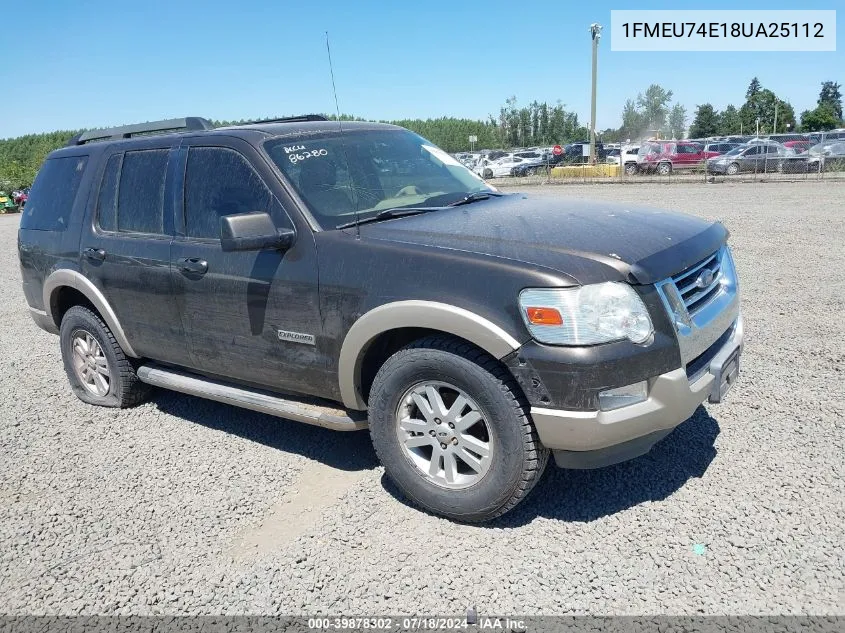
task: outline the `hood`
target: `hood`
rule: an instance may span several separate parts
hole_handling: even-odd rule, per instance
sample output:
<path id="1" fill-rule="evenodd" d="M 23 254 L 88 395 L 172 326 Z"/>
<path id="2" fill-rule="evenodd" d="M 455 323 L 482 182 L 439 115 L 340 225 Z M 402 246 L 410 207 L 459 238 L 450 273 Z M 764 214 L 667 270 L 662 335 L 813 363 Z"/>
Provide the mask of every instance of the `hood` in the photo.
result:
<path id="1" fill-rule="evenodd" d="M 648 284 L 664 279 L 696 263 L 719 248 L 727 240 L 728 232 L 721 224 L 674 212 L 616 204 L 538 195 L 511 194 L 452 208 L 360 226 L 360 237 L 448 249 L 508 259 L 557 271 L 583 284 L 609 280 L 625 280 L 633 283 Z"/>

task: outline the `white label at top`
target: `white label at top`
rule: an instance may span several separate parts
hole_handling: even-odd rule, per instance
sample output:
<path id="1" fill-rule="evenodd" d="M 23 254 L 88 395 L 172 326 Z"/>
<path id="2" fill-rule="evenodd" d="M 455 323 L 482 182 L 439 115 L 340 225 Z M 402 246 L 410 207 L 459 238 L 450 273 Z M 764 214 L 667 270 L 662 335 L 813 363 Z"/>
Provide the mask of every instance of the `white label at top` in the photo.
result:
<path id="1" fill-rule="evenodd" d="M 836 51 L 836 10 L 611 10 L 611 51 Z"/>

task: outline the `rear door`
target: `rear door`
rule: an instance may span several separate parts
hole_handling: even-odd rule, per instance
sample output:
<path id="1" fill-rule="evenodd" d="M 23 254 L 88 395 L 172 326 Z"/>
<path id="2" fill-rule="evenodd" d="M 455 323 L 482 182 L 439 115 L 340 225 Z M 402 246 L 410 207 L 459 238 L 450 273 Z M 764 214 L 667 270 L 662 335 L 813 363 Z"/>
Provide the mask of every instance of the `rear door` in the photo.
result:
<path id="1" fill-rule="evenodd" d="M 762 170 L 762 162 L 761 145 L 753 145 L 746 150 L 745 150 L 742 156 L 741 169 L 745 171 L 751 171 L 756 172 Z"/>
<path id="2" fill-rule="evenodd" d="M 265 162 L 251 145 L 240 139 L 219 137 L 187 139 L 179 153 L 183 164 L 177 231 L 172 250 L 172 274 L 176 307 L 183 316 L 187 343 L 191 352 L 191 367 L 204 373 L 283 390 L 320 394 L 328 364 L 320 351 L 321 322 L 319 312 L 316 248 L 311 232 L 295 224 L 285 209 L 291 204 Z M 222 251 L 220 236 L 220 218 L 225 215 L 251 212 L 269 212 L 277 228 L 294 228 L 298 235 L 292 248 L 284 253 L 270 249 L 255 251 Z"/>
<path id="3" fill-rule="evenodd" d="M 690 155 L 689 151 L 691 147 L 689 144 L 680 143 L 675 145 L 672 158 L 673 167 L 682 169 L 690 167 Z"/>
<path id="4" fill-rule="evenodd" d="M 763 168 L 767 171 L 775 171 L 779 169 L 781 164 L 783 161 L 781 157 L 779 147 L 774 145 L 765 145 L 764 163 Z"/>
<path id="5" fill-rule="evenodd" d="M 174 151 L 169 142 L 161 139 L 140 144 L 134 143 L 131 150 L 116 149 L 105 153 L 90 217 L 84 222 L 80 237 L 81 263 L 82 273 L 100 289 L 114 310 L 130 344 L 139 355 L 166 362 L 184 364 L 188 359 L 180 315 L 173 301 L 170 274 L 170 245 L 173 234 L 172 208 L 173 164 Z"/>
<path id="6" fill-rule="evenodd" d="M 677 158 L 678 166 L 684 168 L 690 168 L 695 166 L 704 158 L 699 146 L 691 143 L 681 143 L 677 145 Z"/>
<path id="7" fill-rule="evenodd" d="M 693 143 L 688 146 L 692 149 L 689 154 L 691 158 L 691 165 L 695 167 L 701 164 L 707 158 L 704 152 L 704 149 L 702 145 L 695 143 Z"/>

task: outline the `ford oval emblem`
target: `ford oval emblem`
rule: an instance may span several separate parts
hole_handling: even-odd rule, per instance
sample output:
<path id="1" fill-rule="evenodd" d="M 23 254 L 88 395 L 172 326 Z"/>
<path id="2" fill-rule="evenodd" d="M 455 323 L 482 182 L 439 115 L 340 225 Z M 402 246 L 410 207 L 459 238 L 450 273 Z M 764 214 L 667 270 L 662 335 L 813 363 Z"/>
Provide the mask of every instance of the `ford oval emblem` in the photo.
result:
<path id="1" fill-rule="evenodd" d="M 709 286 L 713 282 L 715 275 L 713 271 L 706 268 L 701 271 L 696 279 L 694 284 L 696 288 L 703 289 Z"/>

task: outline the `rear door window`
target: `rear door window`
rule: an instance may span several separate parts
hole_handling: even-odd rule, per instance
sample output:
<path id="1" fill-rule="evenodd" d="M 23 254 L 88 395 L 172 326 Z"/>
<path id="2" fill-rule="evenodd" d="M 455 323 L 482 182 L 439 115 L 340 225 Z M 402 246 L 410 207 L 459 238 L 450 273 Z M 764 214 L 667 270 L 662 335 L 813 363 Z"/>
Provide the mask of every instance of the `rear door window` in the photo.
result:
<path id="1" fill-rule="evenodd" d="M 53 231 L 62 231 L 66 230 L 70 216 L 88 160 L 88 156 L 73 156 L 48 159 L 40 169 L 34 182 L 30 196 L 24 208 L 20 224 L 21 229 Z"/>
<path id="2" fill-rule="evenodd" d="M 110 157 L 107 162 L 101 183 L 98 197 L 97 212 L 97 221 L 100 228 L 105 231 L 116 231 L 116 224 L 118 181 L 122 156 L 121 154 L 117 154 Z"/>
<path id="3" fill-rule="evenodd" d="M 156 234 L 163 234 L 163 215 L 165 179 L 169 150 L 163 149 L 125 152 L 119 182 L 117 212 L 117 229 L 121 232 Z"/>

